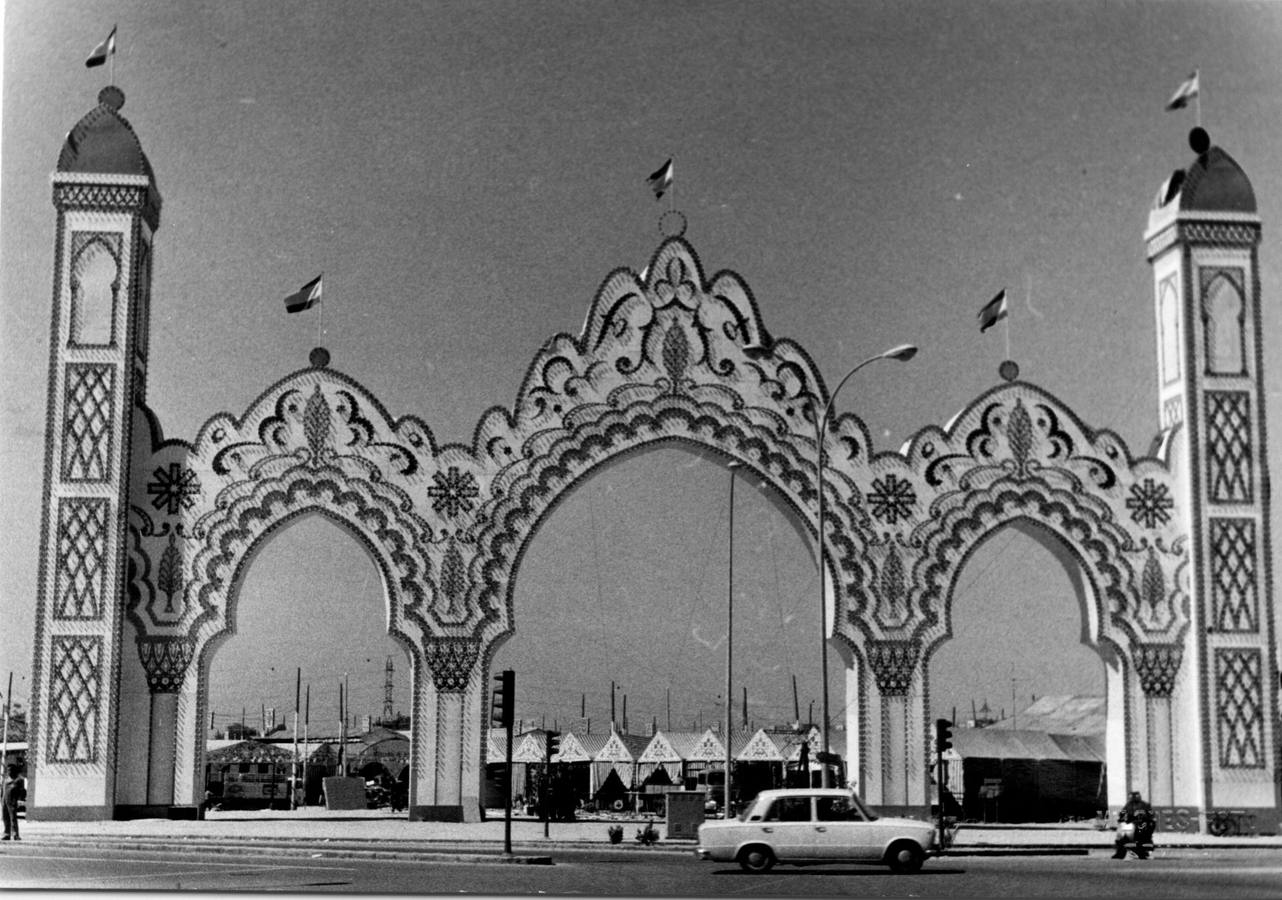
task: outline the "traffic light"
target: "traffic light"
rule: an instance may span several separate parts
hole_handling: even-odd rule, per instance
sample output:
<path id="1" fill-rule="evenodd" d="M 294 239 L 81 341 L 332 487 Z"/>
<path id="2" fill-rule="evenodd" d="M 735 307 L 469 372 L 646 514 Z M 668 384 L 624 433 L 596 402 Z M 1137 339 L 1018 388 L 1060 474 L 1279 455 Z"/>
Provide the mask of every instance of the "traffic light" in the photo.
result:
<path id="1" fill-rule="evenodd" d="M 952 738 L 952 722 L 942 718 L 936 720 L 935 724 L 936 730 L 935 740 L 936 752 L 940 755 L 953 747 Z"/>
<path id="2" fill-rule="evenodd" d="M 548 732 L 546 736 L 546 758 L 548 763 L 552 762 L 553 758 L 560 750 L 560 732 Z"/>
<path id="3" fill-rule="evenodd" d="M 514 690 L 515 674 L 513 670 L 504 670 L 494 678 L 498 683 L 492 691 L 491 702 L 491 725 L 511 729 L 514 722 Z"/>

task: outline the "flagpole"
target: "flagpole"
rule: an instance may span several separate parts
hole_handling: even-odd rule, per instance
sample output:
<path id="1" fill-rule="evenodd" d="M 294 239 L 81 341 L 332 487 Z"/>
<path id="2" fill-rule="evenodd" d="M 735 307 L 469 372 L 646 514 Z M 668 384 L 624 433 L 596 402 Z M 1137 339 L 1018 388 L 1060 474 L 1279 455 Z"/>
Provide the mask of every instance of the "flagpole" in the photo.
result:
<path id="1" fill-rule="evenodd" d="M 318 317 L 318 331 L 317 346 L 323 346 L 323 291 L 322 295 L 317 305 L 318 305 L 320 311 Z M 320 276 L 323 284 L 323 271 Z"/>
<path id="2" fill-rule="evenodd" d="M 1005 359 L 1011 360 L 1010 334 L 1010 323 L 1011 317 L 1008 306 L 1006 317 L 1004 315 L 1005 351 Z"/>
<path id="3" fill-rule="evenodd" d="M 1200 83 L 1200 68 L 1195 70 L 1195 82 L 1197 89 L 1195 96 L 1195 110 L 1196 126 L 1200 128 L 1202 124 L 1200 105 L 1201 86 Z"/>

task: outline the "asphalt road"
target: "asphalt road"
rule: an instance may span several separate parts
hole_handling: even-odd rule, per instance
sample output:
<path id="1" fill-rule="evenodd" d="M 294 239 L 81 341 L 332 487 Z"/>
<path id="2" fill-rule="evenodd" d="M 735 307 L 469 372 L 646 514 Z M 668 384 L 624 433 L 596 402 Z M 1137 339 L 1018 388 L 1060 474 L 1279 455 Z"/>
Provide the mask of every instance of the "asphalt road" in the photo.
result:
<path id="1" fill-rule="evenodd" d="M 1167 851 L 1150 860 L 1117 862 L 1101 852 L 1075 856 L 976 856 L 930 859 L 918 875 L 896 877 L 881 867 L 848 866 L 780 867 L 764 875 L 747 875 L 734 866 L 700 862 L 687 853 L 664 850 L 567 850 L 554 853 L 551 866 L 502 862 L 502 854 L 482 853 L 446 860 L 399 860 L 262 853 L 208 854 L 193 848 L 170 852 L 43 846 L 36 843 L 6 846 L 0 854 L 0 886 L 7 890 L 58 890 L 337 893 L 434 894 L 638 896 L 818 896 L 991 898 L 1000 896 L 1074 898 L 1126 896 L 1176 898 L 1278 898 L 1282 889 L 1282 850 Z"/>

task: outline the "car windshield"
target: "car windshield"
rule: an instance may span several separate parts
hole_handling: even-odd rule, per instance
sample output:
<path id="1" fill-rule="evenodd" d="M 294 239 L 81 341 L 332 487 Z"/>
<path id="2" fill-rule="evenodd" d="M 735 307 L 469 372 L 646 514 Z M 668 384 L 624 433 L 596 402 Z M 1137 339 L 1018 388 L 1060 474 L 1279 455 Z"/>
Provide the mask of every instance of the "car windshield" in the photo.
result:
<path id="1" fill-rule="evenodd" d="M 869 822 L 878 819 L 877 814 L 863 802 L 862 798 L 856 793 L 851 793 L 851 798 L 854 805 L 863 815 Z"/>

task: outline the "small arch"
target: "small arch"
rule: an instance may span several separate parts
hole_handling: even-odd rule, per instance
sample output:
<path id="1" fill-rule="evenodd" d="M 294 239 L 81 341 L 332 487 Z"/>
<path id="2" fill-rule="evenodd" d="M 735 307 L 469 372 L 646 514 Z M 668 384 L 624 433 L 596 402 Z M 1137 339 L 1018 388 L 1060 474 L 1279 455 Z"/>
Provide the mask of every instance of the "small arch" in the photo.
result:
<path id="1" fill-rule="evenodd" d="M 1234 272 L 1218 271 L 1207 282 L 1203 291 L 1202 315 L 1204 324 L 1204 347 L 1207 374 L 1228 375 L 1246 375 L 1246 357 L 1244 341 L 1245 302 Z"/>
<path id="2" fill-rule="evenodd" d="M 927 656 L 936 644 L 949 635 L 949 602 L 961 570 L 987 536 L 1008 524 L 1019 523 L 1061 560 L 1072 559 L 1066 570 L 1081 573 L 1083 595 L 1090 600 L 1082 610 L 1092 645 L 1109 641 L 1120 646 L 1110 609 L 1126 608 L 1132 581 L 1131 566 L 1125 555 L 1128 538 L 1111 520 L 1111 514 L 1095 500 L 1035 480 L 1023 481 L 1001 479 L 987 488 L 969 493 L 961 503 L 935 520 L 922 536 L 922 553 L 913 572 L 921 593 L 920 601 L 927 612 L 916 632 L 926 638 Z M 1043 534 L 1055 535 L 1056 540 L 1046 544 Z"/>
<path id="3" fill-rule="evenodd" d="M 1009 530 L 1031 540 L 1056 559 L 1061 566 L 1073 590 L 1079 613 L 1080 629 L 1078 636 L 1079 643 L 1094 648 L 1099 646 L 1101 632 L 1101 603 L 1082 554 L 1072 546 L 1070 538 L 1056 528 L 1027 514 L 1020 513 L 993 524 L 988 529 L 972 538 L 953 570 L 943 606 L 944 614 L 944 631 L 927 645 L 925 659 L 927 663 L 946 641 L 953 637 L 952 620 L 952 606 L 954 598 L 961 587 L 959 580 L 981 548 L 985 548 L 1003 532 Z"/>
<path id="4" fill-rule="evenodd" d="M 236 625 L 242 588 L 257 559 L 283 534 L 294 526 L 315 518 L 322 519 L 336 527 L 344 536 L 359 546 L 379 576 L 379 587 L 384 606 L 383 622 L 387 635 L 405 650 L 411 659 L 415 658 L 415 648 L 404 633 L 398 633 L 392 626 L 391 616 L 392 602 L 392 577 L 387 560 L 375 550 L 351 521 L 331 510 L 318 506 L 298 508 L 275 521 L 258 535 L 240 557 L 227 592 L 221 629 L 206 638 L 200 648 L 199 665 L 208 668 L 217 652 L 227 640 L 240 633 Z"/>
<path id="5" fill-rule="evenodd" d="M 308 471 L 300 468 L 278 481 L 261 484 L 255 493 L 227 506 L 204 533 L 203 546 L 195 555 L 192 581 L 185 587 L 187 604 L 200 611 L 188 627 L 195 640 L 196 657 L 204 668 L 210 642 L 216 643 L 233 628 L 235 597 L 249 564 L 277 532 L 298 517 L 320 514 L 348 532 L 365 550 L 383 579 L 389 633 L 409 650 L 415 667 L 422 662 L 421 642 L 427 631 L 426 624 L 413 610 L 425 605 L 426 594 L 431 590 L 428 577 L 430 568 L 417 527 L 389 500 L 359 489 L 336 470 Z"/>
<path id="6" fill-rule="evenodd" d="M 1183 349 L 1180 331 L 1180 305 L 1174 277 L 1162 280 L 1158 289 L 1160 365 L 1163 386 L 1175 384 L 1180 380 L 1182 372 L 1181 362 Z"/>
<path id="7" fill-rule="evenodd" d="M 118 291 L 120 286 L 120 267 L 117 250 L 108 239 L 119 236 L 94 234 L 90 236 L 76 235 L 84 242 L 75 253 L 70 270 L 71 306 L 69 346 L 100 346 L 111 345 L 115 343 L 114 325 Z"/>

